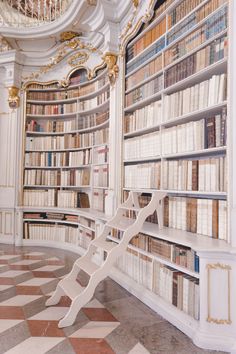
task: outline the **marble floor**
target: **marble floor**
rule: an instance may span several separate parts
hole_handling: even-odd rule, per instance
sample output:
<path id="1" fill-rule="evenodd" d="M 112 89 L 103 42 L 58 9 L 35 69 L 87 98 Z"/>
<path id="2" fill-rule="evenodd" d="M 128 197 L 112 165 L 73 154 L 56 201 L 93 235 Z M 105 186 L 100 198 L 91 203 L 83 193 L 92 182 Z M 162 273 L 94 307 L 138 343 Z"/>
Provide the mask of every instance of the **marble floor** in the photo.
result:
<path id="1" fill-rule="evenodd" d="M 0 353 L 15 354 L 58 354 L 72 354 L 76 353 L 83 354 L 156 354 L 160 353 L 169 354 L 179 354 L 223 353 L 221 352 L 201 350 L 194 345 L 189 338 L 110 279 L 106 279 L 97 287 L 94 298 L 80 311 L 73 326 L 61 329 L 57 326 L 59 319 L 63 317 L 70 304 L 69 298 L 63 297 L 58 305 L 46 309 L 45 302 L 62 276 L 69 272 L 73 263 L 78 256 L 70 252 L 40 247 L 15 247 L 7 245 L 0 245 Z"/>

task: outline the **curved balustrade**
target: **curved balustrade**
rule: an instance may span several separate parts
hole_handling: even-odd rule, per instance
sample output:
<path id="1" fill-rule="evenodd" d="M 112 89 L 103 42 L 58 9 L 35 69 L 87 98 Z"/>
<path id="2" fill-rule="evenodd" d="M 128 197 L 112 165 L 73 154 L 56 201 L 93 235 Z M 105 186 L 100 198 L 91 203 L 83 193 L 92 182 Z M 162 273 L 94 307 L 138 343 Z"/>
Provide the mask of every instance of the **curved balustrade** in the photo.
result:
<path id="1" fill-rule="evenodd" d="M 72 2 L 72 0 L 12 0 L 0 0 L 0 26 L 11 27 L 33 27 L 52 22 L 58 19 L 68 9 Z"/>

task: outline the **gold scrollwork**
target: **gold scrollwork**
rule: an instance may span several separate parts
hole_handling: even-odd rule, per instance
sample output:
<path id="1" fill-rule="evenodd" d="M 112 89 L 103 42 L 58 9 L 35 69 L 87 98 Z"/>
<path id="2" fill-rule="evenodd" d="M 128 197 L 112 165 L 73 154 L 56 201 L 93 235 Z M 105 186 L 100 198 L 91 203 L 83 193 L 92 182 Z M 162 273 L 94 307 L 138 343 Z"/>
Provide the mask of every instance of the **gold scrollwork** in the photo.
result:
<path id="1" fill-rule="evenodd" d="M 67 61 L 70 66 L 74 67 L 78 65 L 82 65 L 83 64 L 88 60 L 89 56 L 86 52 L 82 51 L 80 52 L 79 52 L 71 56 L 68 60 L 69 61 Z"/>
<path id="2" fill-rule="evenodd" d="M 15 87 L 17 86 L 11 86 L 13 87 L 8 87 L 8 100 L 9 106 L 11 109 L 15 109 L 19 107 L 20 101 L 20 99 L 18 95 L 19 93 L 19 88 Z"/>
<path id="3" fill-rule="evenodd" d="M 62 42 L 69 41 L 74 38 L 76 37 L 80 37 L 82 34 L 81 32 L 69 31 L 64 31 L 66 32 L 62 32 L 60 35 L 60 41 Z"/>
<path id="4" fill-rule="evenodd" d="M 135 20 L 138 14 L 138 10 L 139 2 L 138 0 L 133 0 L 134 9 L 128 22 L 119 38 L 120 38 L 120 54 L 124 56 L 125 47 L 130 39 L 136 34 L 142 23 L 144 23 L 150 20 L 152 16 L 155 3 L 155 0 L 150 0 L 150 2 L 148 6 L 148 8 L 143 16 L 137 20 L 135 26 L 134 25 Z"/>
<path id="5" fill-rule="evenodd" d="M 222 324 L 229 324 L 227 325 L 232 324 L 230 310 L 231 312 L 231 300 L 230 293 L 231 289 L 230 282 L 230 273 L 232 269 L 230 265 L 229 265 L 217 263 L 213 264 L 207 264 L 206 266 L 208 277 L 207 289 L 208 293 L 208 309 L 207 322 L 212 323 L 224 325 Z M 228 287 L 227 292 L 228 290 L 228 295 L 227 299 L 228 303 L 228 307 L 227 316 L 229 318 L 221 319 L 213 318 L 211 315 L 211 286 L 210 282 L 211 272 L 213 270 L 218 270 L 216 269 L 225 270 L 227 273 L 227 277 Z"/>
<path id="6" fill-rule="evenodd" d="M 97 4 L 97 0 L 87 0 L 88 5 L 92 6 L 96 6 Z"/>
<path id="7" fill-rule="evenodd" d="M 105 62 L 107 66 L 108 70 L 108 74 L 109 80 L 111 85 L 114 85 L 115 82 L 119 72 L 119 68 L 117 64 L 117 55 L 113 54 L 114 53 L 107 52 L 103 57 L 103 59 Z"/>

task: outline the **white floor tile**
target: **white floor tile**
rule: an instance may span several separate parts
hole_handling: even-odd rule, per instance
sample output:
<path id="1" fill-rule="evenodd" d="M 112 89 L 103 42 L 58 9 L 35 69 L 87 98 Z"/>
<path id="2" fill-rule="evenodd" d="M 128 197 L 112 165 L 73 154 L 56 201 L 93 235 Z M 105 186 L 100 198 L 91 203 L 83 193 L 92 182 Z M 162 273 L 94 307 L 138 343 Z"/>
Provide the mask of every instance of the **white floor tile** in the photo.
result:
<path id="1" fill-rule="evenodd" d="M 139 343 L 127 354 L 150 354 L 150 352 Z"/>
<path id="2" fill-rule="evenodd" d="M 0 277 L 5 277 L 14 278 L 20 275 L 22 275 L 30 272 L 28 270 L 24 271 L 26 270 L 8 270 L 10 271 L 2 272 L 0 275 Z"/>
<path id="3" fill-rule="evenodd" d="M 23 306 L 42 297 L 41 295 L 18 295 L 11 298 L 0 303 L 0 306 Z"/>
<path id="4" fill-rule="evenodd" d="M 35 271 L 43 271 L 52 272 L 62 268 L 64 268 L 64 266 L 52 265 L 48 265 L 35 269 Z"/>
<path id="5" fill-rule="evenodd" d="M 91 321 L 74 333 L 70 335 L 70 337 L 77 338 L 104 338 L 120 325 L 120 323 L 118 322 L 111 322 L 95 321 Z"/>
<path id="6" fill-rule="evenodd" d="M 53 320 L 57 321 L 64 317 L 67 312 L 69 308 L 70 307 L 48 307 L 48 308 L 41 312 L 29 318 L 31 320 Z"/>
<path id="7" fill-rule="evenodd" d="M 22 322 L 24 321 L 22 320 L 13 320 L 5 319 L 3 320 L 4 319 L 0 320 L 0 333 L 2 333 L 7 330 L 13 327 Z"/>
<path id="8" fill-rule="evenodd" d="M 33 278 L 24 282 L 22 282 L 19 284 L 17 285 L 24 286 L 40 286 L 48 283 L 55 280 L 55 278 Z"/>
<path id="9" fill-rule="evenodd" d="M 66 339 L 65 338 L 51 337 L 46 337 L 48 338 L 42 337 L 32 337 L 27 339 L 23 342 L 11 349 L 6 352 L 5 354 L 26 354 L 30 353 L 35 354 L 44 354 L 55 346 L 59 343 Z"/>

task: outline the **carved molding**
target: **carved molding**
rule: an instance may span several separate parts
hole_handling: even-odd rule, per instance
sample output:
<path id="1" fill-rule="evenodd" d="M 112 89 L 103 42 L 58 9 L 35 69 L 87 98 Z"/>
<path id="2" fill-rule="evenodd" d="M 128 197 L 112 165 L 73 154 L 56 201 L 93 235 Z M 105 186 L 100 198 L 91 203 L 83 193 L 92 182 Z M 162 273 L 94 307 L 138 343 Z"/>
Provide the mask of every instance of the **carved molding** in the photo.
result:
<path id="1" fill-rule="evenodd" d="M 215 264 L 208 264 L 206 265 L 207 271 L 207 279 L 208 303 L 208 307 L 207 322 L 212 323 L 223 325 L 227 324 L 228 325 L 232 323 L 231 318 L 231 312 L 230 314 L 231 308 L 231 299 L 230 295 L 231 289 L 231 285 L 230 278 L 231 274 L 230 274 L 232 269 L 230 265 L 229 265 L 217 263 Z M 211 278 L 211 272 L 218 269 L 226 271 L 227 273 L 227 289 L 225 289 L 227 292 L 227 301 L 228 303 L 227 318 L 218 318 L 212 317 L 211 310 L 211 293 L 212 291 L 210 282 Z"/>
<path id="2" fill-rule="evenodd" d="M 15 109 L 19 107 L 20 103 L 20 99 L 18 95 L 19 93 L 19 88 L 15 87 L 17 86 L 11 86 L 13 87 L 8 87 L 8 100 L 9 106 L 11 109 Z"/>
<path id="3" fill-rule="evenodd" d="M 97 0 L 87 0 L 88 5 L 92 6 L 96 6 L 97 4 Z"/>
<path id="4" fill-rule="evenodd" d="M 12 48 L 5 38 L 4 37 L 0 35 L 0 53 L 2 52 L 6 52 L 10 50 L 12 50 Z"/>

